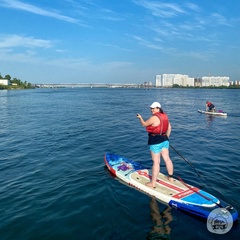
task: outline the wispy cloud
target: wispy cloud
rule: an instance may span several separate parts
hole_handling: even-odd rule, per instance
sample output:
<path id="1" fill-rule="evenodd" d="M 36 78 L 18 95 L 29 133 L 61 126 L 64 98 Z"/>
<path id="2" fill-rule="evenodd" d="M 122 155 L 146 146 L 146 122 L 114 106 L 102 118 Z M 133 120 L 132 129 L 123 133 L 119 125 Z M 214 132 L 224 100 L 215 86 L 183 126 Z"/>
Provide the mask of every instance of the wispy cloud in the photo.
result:
<path id="1" fill-rule="evenodd" d="M 212 13 L 211 18 L 213 18 L 213 22 L 220 25 L 231 26 L 231 25 L 227 19 L 222 15 L 218 13 Z"/>
<path id="2" fill-rule="evenodd" d="M 122 16 L 110 9 L 98 7 L 97 10 L 98 8 L 98 12 L 99 14 L 97 16 L 98 18 L 111 21 L 122 21 L 125 19 Z"/>
<path id="3" fill-rule="evenodd" d="M 136 35 L 132 36 L 134 40 L 135 39 L 138 43 L 138 44 L 142 45 L 148 48 L 160 50 L 162 50 L 162 46 L 158 45 L 157 43 L 153 43 L 146 40 L 138 36 L 134 36 Z M 160 42 L 159 40 L 158 43 Z"/>
<path id="4" fill-rule="evenodd" d="M 6 36 L 0 36 L 0 48 L 6 48 L 23 47 L 30 48 L 35 47 L 44 48 L 48 48 L 52 47 L 52 42 L 48 40 L 38 39 L 37 39 L 33 37 L 26 37 L 18 35 L 8 35 Z"/>
<path id="5" fill-rule="evenodd" d="M 180 41 L 190 41 L 218 42 L 219 36 L 222 33 L 213 34 L 213 29 L 225 27 L 231 27 L 231 22 L 225 16 L 215 11 L 216 12 L 203 11 L 199 5 L 190 2 L 186 2 L 183 4 L 172 3 L 164 1 L 140 0 L 132 0 L 133 3 L 141 7 L 145 8 L 148 12 L 148 16 L 145 17 L 145 24 L 149 30 L 156 34 L 152 38 L 160 37 L 163 42 L 162 47 L 167 48 L 169 40 L 172 41 L 177 39 Z M 137 43 L 150 47 L 154 47 L 156 46 L 149 43 L 139 39 Z"/>
<path id="6" fill-rule="evenodd" d="M 166 3 L 157 1 L 139 0 L 132 0 L 134 3 L 138 5 L 143 7 L 148 10 L 151 11 L 152 15 L 159 17 L 165 17 L 169 18 L 177 16 L 185 13 L 185 10 L 177 4 L 171 3 Z"/>
<path id="7" fill-rule="evenodd" d="M 70 17 L 57 13 L 57 11 L 53 9 L 50 11 L 51 10 L 46 10 L 36 6 L 29 4 L 27 4 L 17 0 L 1 0 L 0 3 L 0 5 L 6 8 L 10 8 L 24 11 L 31 12 L 31 13 L 39 15 L 53 18 L 61 20 L 68 22 L 75 23 L 79 23 L 79 20 L 74 18 Z"/>
<path id="8" fill-rule="evenodd" d="M 188 2 L 184 4 L 186 5 L 185 6 L 189 9 L 196 12 L 200 12 L 201 10 L 201 9 L 198 5 Z"/>

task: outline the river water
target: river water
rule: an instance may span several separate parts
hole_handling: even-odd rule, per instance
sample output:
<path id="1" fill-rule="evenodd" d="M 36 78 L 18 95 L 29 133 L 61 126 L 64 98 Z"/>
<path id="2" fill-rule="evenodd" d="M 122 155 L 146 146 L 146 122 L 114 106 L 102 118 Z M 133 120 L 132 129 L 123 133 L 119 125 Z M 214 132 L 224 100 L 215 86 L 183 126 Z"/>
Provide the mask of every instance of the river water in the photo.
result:
<path id="1" fill-rule="evenodd" d="M 0 90 L 0 174 L 1 178 L 0 191 L 0 240 L 25 239 L 42 239 L 46 240 L 57 239 L 104 239 L 123 240 L 160 239 L 184 240 L 191 239 L 207 240 L 216 239 L 239 239 L 240 233 L 239 219 L 227 234 L 215 234 L 208 231 L 206 222 L 167 206 L 136 190 L 125 185 L 113 178 L 106 168 L 103 159 L 106 152 L 116 153 L 151 167 L 152 164 L 147 144 L 147 135 L 136 116 L 138 112 L 146 119 L 150 116 L 149 105 L 154 101 L 159 101 L 168 115 L 172 125 L 170 143 L 177 151 L 170 150 L 170 155 L 174 164 L 175 174 L 179 176 L 186 182 L 197 186 L 234 206 L 240 213 L 240 176 L 240 133 L 239 129 L 240 111 L 238 104 L 240 100 L 239 90 L 221 89 L 121 89 L 99 88 L 58 88 L 60 89 Z M 218 109 L 228 112 L 228 117 L 213 117 L 198 113 L 197 109 L 204 109 L 206 100 L 212 101 Z M 162 160 L 160 172 L 167 173 Z"/>

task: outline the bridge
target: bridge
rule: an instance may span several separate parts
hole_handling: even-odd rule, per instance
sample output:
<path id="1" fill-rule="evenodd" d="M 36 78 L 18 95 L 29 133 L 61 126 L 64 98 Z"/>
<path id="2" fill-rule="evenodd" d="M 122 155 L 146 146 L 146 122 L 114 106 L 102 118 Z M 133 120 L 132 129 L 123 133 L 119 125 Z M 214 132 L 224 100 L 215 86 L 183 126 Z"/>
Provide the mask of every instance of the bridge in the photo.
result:
<path id="1" fill-rule="evenodd" d="M 143 87 L 143 85 L 137 84 L 100 84 L 80 83 L 82 84 L 76 83 L 77 84 L 70 83 L 50 84 L 52 83 L 48 84 L 50 83 L 45 84 L 41 83 L 42 84 L 32 84 L 37 88 L 138 88 Z"/>

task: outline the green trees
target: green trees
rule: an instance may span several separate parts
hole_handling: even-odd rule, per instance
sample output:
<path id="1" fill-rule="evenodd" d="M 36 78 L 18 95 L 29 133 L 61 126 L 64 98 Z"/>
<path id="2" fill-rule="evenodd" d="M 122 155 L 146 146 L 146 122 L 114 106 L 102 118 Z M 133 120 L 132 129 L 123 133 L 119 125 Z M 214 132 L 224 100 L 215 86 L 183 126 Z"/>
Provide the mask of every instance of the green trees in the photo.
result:
<path id="1" fill-rule="evenodd" d="M 22 82 L 20 79 L 14 78 L 11 80 L 10 81 L 10 82 L 12 86 L 12 87 L 25 89 L 30 88 L 32 88 L 31 83 L 27 83 L 26 81 Z"/>
<path id="2" fill-rule="evenodd" d="M 10 80 L 11 80 L 11 76 L 9 75 L 5 75 L 5 79 Z"/>
<path id="3" fill-rule="evenodd" d="M 10 85 L 6 86 L 8 85 L 1 85 L 0 83 L 0 89 L 27 89 L 32 88 L 32 84 L 25 81 L 23 82 L 19 79 L 15 78 L 11 79 L 11 76 L 9 74 L 5 75 L 5 77 L 3 78 L 0 72 L 0 79 L 6 79 L 9 80 L 10 84 Z"/>

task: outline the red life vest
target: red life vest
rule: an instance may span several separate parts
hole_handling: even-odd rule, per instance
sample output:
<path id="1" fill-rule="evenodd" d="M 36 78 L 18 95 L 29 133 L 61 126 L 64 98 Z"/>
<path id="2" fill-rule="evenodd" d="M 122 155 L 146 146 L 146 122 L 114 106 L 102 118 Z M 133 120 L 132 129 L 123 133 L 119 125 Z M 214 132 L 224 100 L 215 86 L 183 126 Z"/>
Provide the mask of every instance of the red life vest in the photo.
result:
<path id="1" fill-rule="evenodd" d="M 162 113 L 158 112 L 153 115 L 156 116 L 160 119 L 160 124 L 157 126 L 151 126 L 151 125 L 146 127 L 147 132 L 154 134 L 158 134 L 163 135 L 167 132 L 169 123 L 168 117 L 166 113 Z"/>

